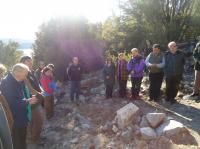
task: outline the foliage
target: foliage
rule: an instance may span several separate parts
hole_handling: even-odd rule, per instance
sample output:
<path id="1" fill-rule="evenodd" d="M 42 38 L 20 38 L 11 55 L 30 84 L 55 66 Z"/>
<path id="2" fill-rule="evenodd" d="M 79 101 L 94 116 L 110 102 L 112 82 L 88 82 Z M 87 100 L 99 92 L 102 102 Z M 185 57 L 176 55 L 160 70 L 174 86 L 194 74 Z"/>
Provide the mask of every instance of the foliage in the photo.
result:
<path id="1" fill-rule="evenodd" d="M 145 53 L 143 50 L 150 49 L 153 43 L 159 43 L 162 47 L 166 48 L 169 41 L 173 41 L 182 42 L 194 40 L 200 33 L 200 27 L 199 29 L 200 21 L 200 0 L 128 0 L 120 5 L 121 16 L 117 17 L 115 15 L 107 20 L 103 25 L 102 36 L 106 42 L 107 50 L 112 54 L 116 55 L 119 51 L 124 50 L 129 51 L 133 48 L 136 47 Z"/>
<path id="2" fill-rule="evenodd" d="M 0 42 L 0 63 L 4 64 L 5 66 L 9 68 L 13 66 L 15 63 L 19 62 L 20 57 L 22 56 L 22 52 L 17 50 L 17 49 L 19 46 L 20 45 L 16 42 L 10 41 L 7 43 L 3 43 L 1 40 Z"/>
<path id="3" fill-rule="evenodd" d="M 103 42 L 100 40 L 101 36 L 101 24 L 89 24 L 86 19 L 77 17 L 74 18 L 68 17 L 66 18 L 59 18 L 53 19 L 45 23 L 40 26 L 40 30 L 36 34 L 36 38 L 34 46 L 33 44 L 35 55 L 36 61 L 43 60 L 47 63 L 54 63 L 58 71 L 59 79 L 65 73 L 66 69 L 65 69 L 68 65 L 72 58 L 72 57 L 76 56 L 80 58 L 82 64 L 87 70 L 94 69 L 101 67 L 102 63 L 103 46 Z"/>

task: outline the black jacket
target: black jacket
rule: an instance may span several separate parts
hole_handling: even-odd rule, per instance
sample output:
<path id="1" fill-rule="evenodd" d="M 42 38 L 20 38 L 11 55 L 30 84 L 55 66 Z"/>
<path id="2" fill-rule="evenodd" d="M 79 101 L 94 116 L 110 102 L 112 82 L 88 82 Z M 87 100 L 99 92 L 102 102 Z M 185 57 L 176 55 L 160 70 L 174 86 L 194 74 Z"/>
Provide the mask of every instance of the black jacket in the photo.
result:
<path id="1" fill-rule="evenodd" d="M 195 70 L 200 70 L 200 63 L 199 65 L 200 57 L 200 42 L 198 43 L 197 43 L 193 53 L 193 55 L 195 62 Z"/>
<path id="2" fill-rule="evenodd" d="M 41 89 L 40 88 L 38 79 L 35 77 L 34 72 L 35 71 L 29 71 L 28 76 L 27 77 L 31 85 L 36 91 L 41 92 Z"/>
<path id="3" fill-rule="evenodd" d="M 73 64 L 69 66 L 68 71 L 67 70 L 68 76 L 70 81 L 81 81 L 82 71 L 82 69 L 80 65 L 75 65 Z"/>
<path id="4" fill-rule="evenodd" d="M 165 72 L 166 77 L 168 77 L 176 75 L 182 75 L 183 71 L 184 71 L 185 57 L 184 53 L 178 50 L 175 54 L 173 54 L 169 51 L 166 52 L 164 56 L 165 60 L 164 72 Z"/>

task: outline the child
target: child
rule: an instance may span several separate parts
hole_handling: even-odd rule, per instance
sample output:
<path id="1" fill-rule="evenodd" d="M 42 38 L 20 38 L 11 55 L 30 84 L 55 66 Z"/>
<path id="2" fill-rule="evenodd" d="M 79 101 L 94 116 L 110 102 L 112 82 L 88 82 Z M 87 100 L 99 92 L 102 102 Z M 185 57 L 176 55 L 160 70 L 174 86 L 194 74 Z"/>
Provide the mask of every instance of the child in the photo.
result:
<path id="1" fill-rule="evenodd" d="M 54 87 L 52 87 L 53 80 L 52 75 L 52 69 L 48 67 L 44 67 L 42 71 L 42 74 L 40 82 L 41 82 L 41 85 L 44 91 L 45 100 L 44 101 L 44 105 L 46 112 L 47 119 L 49 119 L 53 117 L 54 109 L 54 97 L 53 95 L 54 91 Z"/>
<path id="2" fill-rule="evenodd" d="M 137 48 L 133 48 L 131 51 L 132 55 L 132 59 L 128 62 L 127 66 L 127 70 L 131 73 L 131 80 L 132 86 L 131 90 L 132 94 L 131 99 L 135 99 L 135 100 L 139 99 L 139 95 L 141 83 L 142 82 L 143 74 L 145 67 L 145 62 L 144 60 L 139 53 L 139 52 Z"/>

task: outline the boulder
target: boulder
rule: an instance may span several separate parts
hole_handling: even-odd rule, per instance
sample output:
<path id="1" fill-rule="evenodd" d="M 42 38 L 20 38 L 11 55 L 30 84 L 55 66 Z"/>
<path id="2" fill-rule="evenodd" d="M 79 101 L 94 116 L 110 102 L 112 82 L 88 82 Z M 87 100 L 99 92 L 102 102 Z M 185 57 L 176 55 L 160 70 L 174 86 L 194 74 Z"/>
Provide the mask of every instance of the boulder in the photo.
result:
<path id="1" fill-rule="evenodd" d="M 142 118 L 141 123 L 140 121 L 140 125 L 141 129 L 143 127 L 149 127 L 149 124 L 147 120 L 145 114 Z"/>
<path id="2" fill-rule="evenodd" d="M 146 116 L 146 118 L 152 128 L 156 128 L 162 123 L 166 116 L 166 114 L 162 113 L 148 113 Z"/>
<path id="3" fill-rule="evenodd" d="M 131 121 L 136 117 L 134 116 L 138 116 L 139 108 L 135 105 L 132 103 L 130 103 L 128 104 L 117 111 L 117 123 L 119 128 L 124 128 L 133 122 Z"/>
<path id="4" fill-rule="evenodd" d="M 159 136 L 164 135 L 169 137 L 177 134 L 183 130 L 185 130 L 185 128 L 183 124 L 174 120 L 170 120 L 164 123 L 159 127 L 156 129 L 157 135 Z"/>
<path id="5" fill-rule="evenodd" d="M 144 128 L 140 128 L 140 132 L 142 136 L 145 140 L 149 140 L 156 139 L 157 135 L 156 137 L 156 133 L 155 130 L 150 127 L 142 127 Z"/>

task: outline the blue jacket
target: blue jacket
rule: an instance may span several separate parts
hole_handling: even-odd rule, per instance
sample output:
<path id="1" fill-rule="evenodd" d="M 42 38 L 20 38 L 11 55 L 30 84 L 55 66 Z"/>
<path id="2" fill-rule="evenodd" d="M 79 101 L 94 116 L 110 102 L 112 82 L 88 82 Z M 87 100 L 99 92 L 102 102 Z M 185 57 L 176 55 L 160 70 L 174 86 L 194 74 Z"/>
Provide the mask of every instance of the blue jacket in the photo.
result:
<path id="1" fill-rule="evenodd" d="M 9 73 L 2 81 L 0 85 L 0 89 L 2 93 L 6 99 L 12 112 L 14 121 L 14 127 L 23 127 L 27 126 L 28 122 L 27 111 L 27 107 L 28 103 L 24 100 L 23 100 L 25 97 L 23 91 L 23 87 L 24 83 L 23 82 L 19 82 L 13 77 L 11 73 Z"/>

